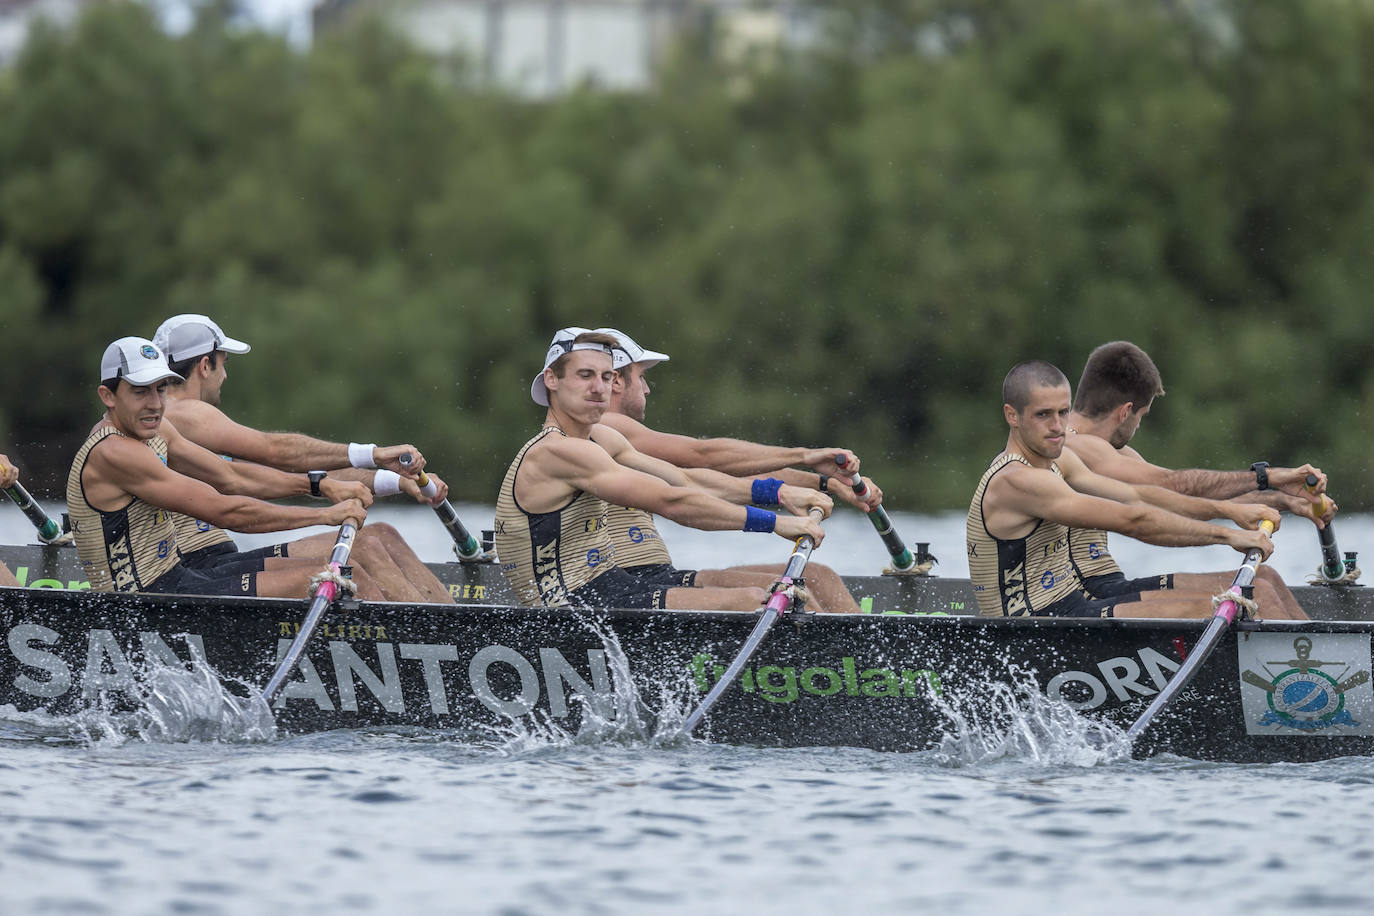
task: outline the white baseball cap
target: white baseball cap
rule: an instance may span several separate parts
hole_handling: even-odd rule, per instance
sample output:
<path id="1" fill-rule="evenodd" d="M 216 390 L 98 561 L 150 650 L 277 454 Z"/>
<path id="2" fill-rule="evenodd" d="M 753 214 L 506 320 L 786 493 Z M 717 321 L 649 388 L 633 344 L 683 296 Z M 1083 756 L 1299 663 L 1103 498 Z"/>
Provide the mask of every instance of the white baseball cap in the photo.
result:
<path id="1" fill-rule="evenodd" d="M 228 337 L 215 322 L 205 316 L 196 314 L 181 314 L 168 319 L 158 328 L 153 340 L 154 344 L 166 353 L 169 362 L 180 362 L 187 359 L 208 355 L 216 350 L 234 354 L 244 354 L 250 351 L 250 346 L 244 342 Z"/>
<path id="2" fill-rule="evenodd" d="M 123 379 L 132 385 L 140 387 L 153 385 L 165 379 L 175 379 L 179 381 L 183 378 L 171 370 L 162 351 L 147 339 L 138 337 L 124 337 L 110 344 L 102 355 L 100 380 Z"/>
<path id="3" fill-rule="evenodd" d="M 598 328 L 598 332 L 608 334 L 619 341 L 624 356 L 616 355 L 615 365 L 617 369 L 629 364 L 644 364 L 645 370 L 660 362 L 670 360 L 669 356 L 659 352 L 644 349 L 625 333 L 613 328 Z"/>
<path id="4" fill-rule="evenodd" d="M 531 387 L 531 396 L 535 403 L 541 406 L 548 406 L 548 394 L 544 379 L 544 372 L 563 355 L 578 350 L 595 350 L 609 353 L 612 357 L 613 365 L 619 366 L 620 350 L 603 344 L 591 342 L 573 343 L 580 334 L 591 333 L 589 329 L 578 327 L 567 327 L 556 332 L 547 352 L 543 370 L 534 378 Z"/>

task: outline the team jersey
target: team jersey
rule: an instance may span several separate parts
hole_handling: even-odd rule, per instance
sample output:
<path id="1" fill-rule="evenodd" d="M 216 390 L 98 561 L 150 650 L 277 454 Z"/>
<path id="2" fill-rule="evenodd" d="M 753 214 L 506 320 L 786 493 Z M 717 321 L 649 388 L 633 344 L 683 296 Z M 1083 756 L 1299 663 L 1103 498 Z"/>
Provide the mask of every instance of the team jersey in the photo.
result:
<path id="1" fill-rule="evenodd" d="M 171 515 L 175 531 L 178 548 L 182 555 L 188 555 L 205 548 L 232 542 L 230 535 L 222 529 L 208 523 L 184 514 L 173 512 Z"/>
<path id="2" fill-rule="evenodd" d="M 180 562 L 175 532 L 169 513 L 134 497 L 121 509 L 110 511 L 95 509 L 86 499 L 82 473 L 92 449 L 111 435 L 124 435 L 111 425 L 102 425 L 91 434 L 79 450 L 70 469 L 66 492 L 68 511 L 80 562 L 93 590 L 135 592 L 150 586 Z M 145 442 L 165 464 L 167 460 L 167 443 L 160 435 Z"/>
<path id="3" fill-rule="evenodd" d="M 607 516 L 609 536 L 615 550 L 616 566 L 628 568 L 651 565 L 672 565 L 671 555 L 656 528 L 654 515 L 644 510 L 610 505 Z"/>
<path id="4" fill-rule="evenodd" d="M 561 508 L 542 513 L 529 513 L 520 506 L 515 496 L 515 485 L 522 462 L 530 449 L 550 434 L 567 435 L 556 427 L 546 427 L 523 446 L 509 467 L 499 491 L 495 515 L 495 540 L 502 572 L 524 606 L 562 606 L 568 604 L 568 594 L 592 581 L 617 564 L 607 524 L 608 503 L 584 491 L 579 491 Z"/>
<path id="5" fill-rule="evenodd" d="M 1036 614 L 1058 601 L 1082 589 L 1082 584 L 1070 561 L 1069 530 L 1063 525 L 1042 520 L 1025 536 L 1013 539 L 998 539 L 988 532 L 983 512 L 983 500 L 987 487 L 995 475 L 1013 462 L 1033 467 L 1025 457 L 1015 453 L 1002 453 L 992 463 L 979 482 L 970 505 L 966 523 L 966 538 L 971 582 L 983 616 L 1023 616 Z M 1056 475 L 1063 476 L 1056 462 L 1051 468 Z"/>
<path id="6" fill-rule="evenodd" d="M 1070 529 L 1070 555 L 1076 570 L 1083 579 L 1106 575 L 1120 574 L 1121 570 L 1110 553 L 1107 532 L 1099 529 Z M 1076 429 L 1071 427 L 1066 431 L 1071 435 L 1080 435 Z"/>

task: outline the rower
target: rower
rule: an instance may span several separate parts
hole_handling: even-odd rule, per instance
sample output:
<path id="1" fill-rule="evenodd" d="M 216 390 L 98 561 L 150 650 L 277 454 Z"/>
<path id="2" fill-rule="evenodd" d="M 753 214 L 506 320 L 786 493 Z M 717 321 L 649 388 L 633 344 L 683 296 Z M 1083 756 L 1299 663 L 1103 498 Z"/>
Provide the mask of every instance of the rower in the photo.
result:
<path id="1" fill-rule="evenodd" d="M 153 343 L 166 352 L 171 369 L 183 378 L 169 385 L 166 415 L 189 440 L 232 460 L 310 475 L 312 494 L 334 499 L 342 487 L 362 483 L 379 497 L 404 491 L 421 503 L 436 504 L 446 498 L 448 487 L 436 475 L 429 475 L 438 487 L 433 498 L 423 496 L 414 478 L 424 465 L 424 458 L 413 445 L 382 446 L 324 442 L 301 434 L 262 431 L 234 422 L 219 407 L 229 356 L 249 353 L 250 345 L 226 335 L 216 323 L 204 315 L 184 314 L 167 319 L 157 330 Z M 325 561 L 333 550 L 335 535 L 328 533 L 240 552 L 226 531 L 188 515 L 174 515 L 178 541 L 187 565 L 195 569 L 277 569 L 287 560 Z M 453 603 L 453 598 L 392 525 L 375 522 L 358 531 L 351 560 L 376 582 L 386 600 Z"/>
<path id="2" fill-rule="evenodd" d="M 600 328 L 619 342 L 614 361 L 616 372 L 612 385 L 609 408 L 600 422 L 621 433 L 636 450 L 679 467 L 697 486 L 722 475 L 722 468 L 750 468 L 738 476 L 764 475 L 764 479 L 750 482 L 751 496 L 759 495 L 760 504 L 798 506 L 807 498 L 803 489 L 825 492 L 829 477 L 825 474 L 796 471 L 787 466 L 792 461 L 811 461 L 837 473 L 834 456 L 845 454 L 847 479 L 859 460 L 846 449 L 787 449 L 733 439 L 704 440 L 656 431 L 644 424 L 649 388 L 645 373 L 669 356 L 640 347 L 628 334 L 612 328 Z M 679 585 L 771 587 L 784 567 L 763 565 L 731 567 L 727 569 L 683 570 L 676 568 L 651 514 L 639 509 L 611 505 L 608 520 L 618 566 L 638 579 Z M 807 590 L 815 600 L 814 610 L 861 614 L 861 609 L 835 570 L 811 561 L 806 568 Z M 849 485 L 836 486 L 832 493 L 865 511 L 881 503 L 881 491 L 869 481 L 870 503 L 859 500 Z"/>
<path id="3" fill-rule="evenodd" d="M 1325 476 L 1310 464 L 1295 468 L 1269 467 L 1260 461 L 1247 470 L 1223 471 L 1196 469 L 1172 470 L 1149 463 L 1129 444 L 1157 396 L 1165 394 L 1159 370 L 1145 351 L 1128 341 L 1115 341 L 1093 349 L 1083 370 L 1068 421 L 1066 444 L 1092 472 L 1130 484 L 1155 486 L 1192 496 L 1265 504 L 1312 519 L 1320 528 L 1336 514 L 1332 501 L 1323 519 L 1315 514 L 1325 487 Z M 1071 557 L 1089 592 L 1100 598 L 1140 591 L 1180 588 L 1218 592 L 1228 587 L 1235 573 L 1173 573 L 1129 580 L 1111 557 L 1106 531 L 1077 529 L 1071 532 Z M 1301 610 L 1280 576 L 1268 565 L 1258 568 L 1257 581 L 1269 583 L 1291 612 Z M 1304 485 L 1309 473 L 1318 477 L 1319 485 L 1309 492 Z"/>
<path id="4" fill-rule="evenodd" d="M 606 412 L 615 375 L 613 356 L 620 342 L 608 335 L 576 328 L 559 331 L 547 352 L 544 368 L 531 385 L 531 399 L 547 409 L 542 429 L 519 450 L 503 479 L 496 505 L 496 546 L 508 581 L 524 605 L 756 610 L 768 595 L 761 587 L 676 586 L 640 581 L 618 567 L 607 525 L 608 503 L 644 509 L 697 529 L 771 531 L 791 540 L 808 534 L 818 545 L 825 535 L 818 524 L 808 518 L 732 504 L 692 484 L 677 467 L 638 452 L 621 434 L 599 422 Z M 818 493 L 811 504 L 829 511 L 830 500 Z"/>
<path id="5" fill-rule="evenodd" d="M 17 469 L 6 455 L 0 453 L 0 491 L 7 488 L 18 482 L 19 474 Z M 0 561 L 0 586 L 19 587 L 20 583 L 4 563 Z"/>
<path id="6" fill-rule="evenodd" d="M 1278 512 L 1267 506 L 1198 499 L 1151 486 L 1134 486 L 1092 473 L 1073 451 L 1064 449 L 1066 423 L 1071 408 L 1070 385 L 1061 370 L 1044 361 L 1019 363 L 1008 374 L 1003 385 L 1003 412 L 1010 429 L 1005 449 L 994 459 L 975 490 L 966 521 L 966 537 L 971 581 L 983 616 L 1154 617 L 1208 617 L 1214 614 L 1210 592 L 1184 589 L 1133 592 L 1100 599 L 1088 593 L 1069 556 L 1070 528 L 1093 528 L 1114 531 L 1162 546 L 1228 545 L 1242 552 L 1255 547 L 1267 557 L 1274 545 L 1258 527 L 1262 521 L 1278 522 Z M 1266 617 L 1305 618 L 1300 608 L 1295 614 L 1268 582 L 1257 584 L 1254 594 Z M 1222 527 L 1199 519 L 1227 517 L 1244 527 Z"/>
<path id="7" fill-rule="evenodd" d="M 201 572 L 182 563 L 170 512 L 193 513 L 211 522 L 247 532 L 268 532 L 319 525 L 362 524 L 371 495 L 362 487 L 362 498 L 349 498 L 323 508 L 280 506 L 247 496 L 224 494 L 256 491 L 272 497 L 306 494 L 311 487 L 308 478 L 259 467 L 251 476 L 185 438 L 163 417 L 168 381 L 176 377 L 161 351 L 145 338 L 125 337 L 111 343 L 102 356 L 98 396 L 107 410 L 76 454 L 67 481 L 67 504 L 79 557 L 92 590 L 217 595 L 304 597 L 320 564 L 300 562 L 295 568 L 255 571 Z M 355 583 L 362 598 L 378 599 L 382 596 L 366 575 L 355 572 Z"/>

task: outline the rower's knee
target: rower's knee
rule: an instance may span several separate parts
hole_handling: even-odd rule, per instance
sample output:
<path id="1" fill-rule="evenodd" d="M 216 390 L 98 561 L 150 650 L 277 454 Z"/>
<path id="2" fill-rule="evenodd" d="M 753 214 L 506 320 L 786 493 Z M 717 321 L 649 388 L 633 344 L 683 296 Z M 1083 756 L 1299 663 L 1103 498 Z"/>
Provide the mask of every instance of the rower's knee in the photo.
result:
<path id="1" fill-rule="evenodd" d="M 740 610 L 755 610 L 768 599 L 769 592 L 762 587 L 743 587 L 741 588 L 731 589 L 733 599 L 737 600 L 737 606 L 730 608 Z"/>
<path id="2" fill-rule="evenodd" d="M 402 539 L 398 529 L 388 523 L 378 522 L 368 524 L 361 530 L 371 538 L 382 544 L 391 544 Z"/>
<path id="3" fill-rule="evenodd" d="M 357 597 L 363 600 L 370 601 L 387 600 L 374 578 L 361 567 L 354 566 L 351 578 L 357 588 Z"/>

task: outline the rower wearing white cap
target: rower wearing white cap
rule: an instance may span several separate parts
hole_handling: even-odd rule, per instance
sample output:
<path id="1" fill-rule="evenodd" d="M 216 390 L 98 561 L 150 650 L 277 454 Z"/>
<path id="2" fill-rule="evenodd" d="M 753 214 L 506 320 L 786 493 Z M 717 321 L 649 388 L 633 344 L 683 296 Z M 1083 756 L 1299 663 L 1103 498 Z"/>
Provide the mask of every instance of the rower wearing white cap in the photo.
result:
<path id="1" fill-rule="evenodd" d="M 845 449 L 788 449 L 733 439 L 704 440 L 658 432 L 644 425 L 649 387 L 644 372 L 669 358 L 665 353 L 644 349 L 626 333 L 612 328 L 597 329 L 619 341 L 609 408 L 601 422 L 623 434 L 637 450 L 680 467 L 696 485 L 705 485 L 715 474 L 778 475 L 750 482 L 751 496 L 762 504 L 775 505 L 782 498 L 794 503 L 798 496 L 787 492 L 794 487 L 820 488 L 824 476 L 790 469 L 788 464 L 814 462 L 837 472 L 833 458 L 838 454 L 853 455 Z M 742 566 L 725 569 L 685 570 L 675 567 L 650 512 L 614 505 L 609 511 L 609 525 L 619 567 L 641 580 L 703 586 L 771 586 L 781 572 L 781 566 Z M 821 610 L 856 614 L 862 612 L 838 574 L 828 567 L 811 561 L 806 568 L 806 581 Z M 849 485 L 840 485 L 833 491 L 866 511 L 868 507 L 854 496 Z M 874 505 L 881 503 L 881 492 L 869 482 Z"/>
<path id="2" fill-rule="evenodd" d="M 635 506 L 702 530 L 771 531 L 789 539 L 809 535 L 819 544 L 825 533 L 808 517 L 777 514 L 750 506 L 736 505 L 692 484 L 678 468 L 637 452 L 622 435 L 598 422 L 608 407 L 618 341 L 609 335 L 569 327 L 555 334 L 542 370 L 531 385 L 532 400 L 547 408 L 543 429 L 523 446 L 510 465 L 497 497 L 496 540 L 503 574 L 526 606 L 561 606 L 756 609 L 766 596 L 764 588 L 678 587 L 640 581 L 618 568 L 606 524 L 608 504 Z M 733 481 L 733 494 L 748 502 L 748 482 Z M 811 504 L 829 511 L 831 500 L 813 492 Z"/>
<path id="3" fill-rule="evenodd" d="M 158 329 L 152 341 L 167 353 L 170 367 L 185 379 L 169 386 L 166 413 L 185 437 L 214 452 L 242 463 L 244 473 L 252 474 L 256 465 L 309 475 L 313 495 L 336 500 L 361 483 L 380 497 L 404 491 L 427 504 L 413 478 L 424 465 L 423 455 L 411 445 L 379 446 L 327 442 L 300 434 L 262 431 L 232 421 L 219 407 L 229 356 L 249 353 L 250 345 L 227 335 L 214 320 L 199 314 L 181 314 L 168 319 Z M 178 543 L 188 565 L 196 569 L 281 569 L 287 561 L 328 559 L 336 539 L 333 532 L 240 552 L 227 532 L 200 519 L 178 514 L 175 518 Z M 372 523 L 360 530 L 352 550 L 353 564 L 366 570 L 388 600 L 453 603 L 449 593 L 391 525 Z M 431 474 L 439 489 L 433 500 L 440 501 L 447 495 L 447 485 Z M 400 463 L 404 455 L 412 456 L 409 465 Z"/>
<path id="4" fill-rule="evenodd" d="M 177 377 L 152 341 L 127 336 L 112 343 L 103 353 L 97 394 L 107 410 L 76 454 L 67 481 L 67 501 L 75 542 L 83 568 L 94 590 L 219 595 L 305 596 L 318 564 L 287 570 L 213 576 L 190 569 L 181 562 L 170 512 L 193 513 L 212 522 L 248 532 L 265 532 L 320 525 L 361 524 L 366 515 L 364 501 L 349 498 L 323 508 L 281 506 L 246 496 L 225 494 L 259 491 L 267 497 L 302 495 L 310 489 L 307 477 L 266 470 L 251 481 L 235 467 L 180 435 L 164 415 L 168 382 Z M 379 598 L 380 594 L 365 575 L 355 580 L 363 597 Z"/>

